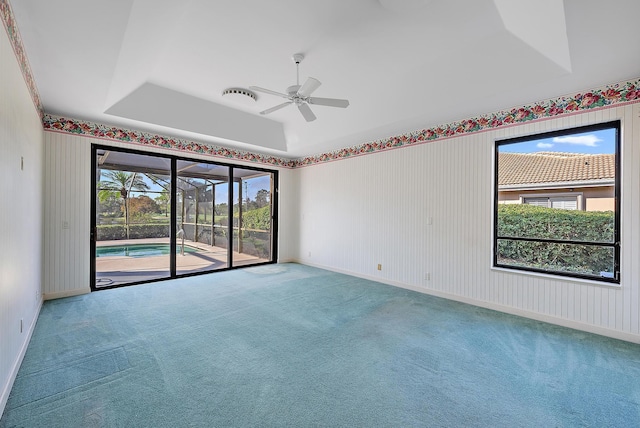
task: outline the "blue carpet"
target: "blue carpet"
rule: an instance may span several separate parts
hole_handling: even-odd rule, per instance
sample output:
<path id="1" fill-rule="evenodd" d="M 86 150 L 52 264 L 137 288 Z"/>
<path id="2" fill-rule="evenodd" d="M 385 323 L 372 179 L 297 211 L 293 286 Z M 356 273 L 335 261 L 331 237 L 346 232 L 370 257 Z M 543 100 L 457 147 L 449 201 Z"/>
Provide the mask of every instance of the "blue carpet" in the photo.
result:
<path id="1" fill-rule="evenodd" d="M 258 267 L 106 291 L 45 302 L 1 421 L 0 427 L 151 427 L 308 426 L 357 427 L 390 426 L 509 427 L 640 426 L 640 346 L 516 317 L 293 263 Z"/>

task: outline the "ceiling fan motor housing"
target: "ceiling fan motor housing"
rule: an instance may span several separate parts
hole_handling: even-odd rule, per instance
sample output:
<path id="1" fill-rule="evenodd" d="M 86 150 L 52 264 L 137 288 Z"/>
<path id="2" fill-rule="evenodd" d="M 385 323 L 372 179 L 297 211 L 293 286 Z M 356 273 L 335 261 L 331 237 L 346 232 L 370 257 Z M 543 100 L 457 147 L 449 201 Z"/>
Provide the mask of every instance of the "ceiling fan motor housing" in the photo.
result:
<path id="1" fill-rule="evenodd" d="M 291 101 L 293 101 L 296 105 L 300 105 L 304 102 L 304 98 L 300 97 L 297 93 L 301 85 L 292 85 L 286 89 L 287 94 L 291 97 Z"/>

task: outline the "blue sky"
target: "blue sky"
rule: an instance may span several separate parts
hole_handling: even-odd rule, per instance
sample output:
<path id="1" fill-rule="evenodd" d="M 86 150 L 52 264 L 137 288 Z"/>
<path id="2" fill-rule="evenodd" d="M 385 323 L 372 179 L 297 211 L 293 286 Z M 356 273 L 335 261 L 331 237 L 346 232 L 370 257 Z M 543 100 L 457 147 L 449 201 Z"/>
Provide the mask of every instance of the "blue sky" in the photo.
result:
<path id="1" fill-rule="evenodd" d="M 606 129 L 604 130 L 573 134 L 558 137 L 535 140 L 519 143 L 504 145 L 499 147 L 499 152 L 524 153 L 530 153 L 544 151 L 595 154 L 608 154 L 615 153 L 615 129 Z"/>

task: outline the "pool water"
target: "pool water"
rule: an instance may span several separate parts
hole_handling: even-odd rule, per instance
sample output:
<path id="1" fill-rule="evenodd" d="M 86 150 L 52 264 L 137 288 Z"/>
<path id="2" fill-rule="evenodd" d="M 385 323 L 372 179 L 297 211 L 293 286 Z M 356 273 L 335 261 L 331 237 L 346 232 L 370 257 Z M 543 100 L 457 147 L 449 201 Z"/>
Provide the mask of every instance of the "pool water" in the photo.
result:
<path id="1" fill-rule="evenodd" d="M 170 248 L 169 244 L 131 244 L 127 245 L 111 246 L 96 247 L 96 257 L 124 256 L 133 257 L 144 257 L 162 255 L 168 255 L 170 252 Z M 185 245 L 184 249 L 185 253 L 193 253 L 199 251 L 196 248 Z M 177 253 L 180 253 L 180 245 L 177 248 Z"/>

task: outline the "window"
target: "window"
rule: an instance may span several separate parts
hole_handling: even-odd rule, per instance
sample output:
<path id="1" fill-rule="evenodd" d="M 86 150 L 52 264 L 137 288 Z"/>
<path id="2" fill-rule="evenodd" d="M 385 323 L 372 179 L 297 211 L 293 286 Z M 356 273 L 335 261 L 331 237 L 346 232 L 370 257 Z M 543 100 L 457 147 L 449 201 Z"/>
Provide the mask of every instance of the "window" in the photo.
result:
<path id="1" fill-rule="evenodd" d="M 550 208 L 562 209 L 571 210 L 575 210 L 579 209 L 578 204 L 578 200 L 577 196 L 556 196 L 554 197 L 523 197 L 523 203 L 525 204 L 545 207 Z"/>
<path id="2" fill-rule="evenodd" d="M 619 181 L 620 121 L 497 141 L 495 147 L 495 175 L 493 265 L 497 267 L 545 273 L 619 283 L 620 259 L 620 188 Z"/>

